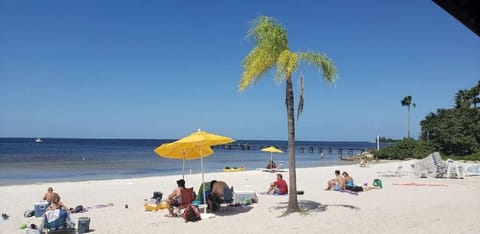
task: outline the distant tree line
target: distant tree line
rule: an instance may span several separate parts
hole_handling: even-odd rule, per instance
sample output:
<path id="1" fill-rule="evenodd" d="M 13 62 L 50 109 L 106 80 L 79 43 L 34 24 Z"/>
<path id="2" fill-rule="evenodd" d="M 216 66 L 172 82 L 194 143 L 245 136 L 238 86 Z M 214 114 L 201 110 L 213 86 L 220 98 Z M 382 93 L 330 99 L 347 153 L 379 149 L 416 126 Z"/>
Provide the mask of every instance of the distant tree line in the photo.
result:
<path id="1" fill-rule="evenodd" d="M 438 109 L 436 113 L 429 113 L 426 117 L 420 124 L 422 129 L 420 140 L 429 141 L 433 143 L 434 147 L 444 154 L 462 156 L 469 155 L 480 150 L 480 108 L 476 105 L 480 103 L 480 80 L 475 87 L 468 89 L 458 91 L 455 97 L 455 107 L 451 109 Z"/>
<path id="2" fill-rule="evenodd" d="M 438 151 L 442 154 L 455 159 L 476 160 L 480 160 L 480 107 L 477 105 L 480 104 L 480 80 L 475 86 L 470 89 L 461 90 L 456 93 L 455 98 L 455 104 L 454 108 L 448 109 L 438 109 L 436 113 L 430 113 L 420 122 L 421 128 L 421 135 L 418 142 L 408 137 L 392 146 L 387 147 L 373 152 L 376 157 L 380 159 L 394 159 L 417 158 L 422 158 L 434 151 Z"/>

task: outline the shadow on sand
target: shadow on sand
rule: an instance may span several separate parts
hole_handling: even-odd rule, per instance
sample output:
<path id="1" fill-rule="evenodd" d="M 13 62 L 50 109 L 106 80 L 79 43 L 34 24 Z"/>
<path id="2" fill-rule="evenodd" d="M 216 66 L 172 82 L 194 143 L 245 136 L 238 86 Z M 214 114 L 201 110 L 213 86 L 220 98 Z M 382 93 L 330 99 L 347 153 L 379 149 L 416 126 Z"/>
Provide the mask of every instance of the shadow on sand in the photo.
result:
<path id="1" fill-rule="evenodd" d="M 328 209 L 328 207 L 341 207 L 348 208 L 353 210 L 357 210 L 361 209 L 357 207 L 352 205 L 342 204 L 322 204 L 318 202 L 307 200 L 299 200 L 298 203 L 300 209 L 301 209 L 302 213 L 307 214 L 310 212 L 326 212 Z M 278 206 L 272 207 L 272 209 L 279 210 L 286 210 L 288 206 L 288 202 L 280 202 Z"/>
<path id="2" fill-rule="evenodd" d="M 214 213 L 216 214 L 214 215 L 221 216 L 231 216 L 249 212 L 253 207 L 253 206 L 248 205 L 245 205 L 241 206 L 226 206 L 222 207 Z"/>

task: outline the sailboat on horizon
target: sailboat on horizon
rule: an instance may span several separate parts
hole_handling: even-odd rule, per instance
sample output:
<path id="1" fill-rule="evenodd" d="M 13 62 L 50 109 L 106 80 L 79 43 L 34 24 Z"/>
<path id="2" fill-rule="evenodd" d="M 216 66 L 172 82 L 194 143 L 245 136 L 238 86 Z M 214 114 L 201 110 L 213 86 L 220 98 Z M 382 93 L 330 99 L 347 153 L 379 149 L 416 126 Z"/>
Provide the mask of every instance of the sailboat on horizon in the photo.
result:
<path id="1" fill-rule="evenodd" d="M 44 141 L 39 137 L 38 136 L 35 140 L 36 143 L 41 143 Z"/>

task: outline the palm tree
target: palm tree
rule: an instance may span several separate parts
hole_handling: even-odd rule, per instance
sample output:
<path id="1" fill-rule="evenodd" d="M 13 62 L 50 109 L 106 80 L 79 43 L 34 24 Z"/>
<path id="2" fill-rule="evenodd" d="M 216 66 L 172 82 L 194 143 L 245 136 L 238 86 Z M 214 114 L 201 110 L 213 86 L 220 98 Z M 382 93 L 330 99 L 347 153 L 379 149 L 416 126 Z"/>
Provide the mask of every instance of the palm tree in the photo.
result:
<path id="1" fill-rule="evenodd" d="M 402 99 L 401 104 L 403 106 L 408 106 L 408 130 L 407 137 L 410 138 L 410 108 L 411 106 L 415 107 L 417 105 L 414 103 L 412 103 L 412 96 L 406 96 Z"/>
<path id="2" fill-rule="evenodd" d="M 475 109 L 477 106 L 477 104 L 480 104 L 480 81 L 478 81 L 477 85 L 473 87 L 473 88 L 469 90 L 471 98 L 472 98 L 472 104 Z"/>
<path id="3" fill-rule="evenodd" d="M 286 95 L 285 100 L 287 111 L 288 133 L 289 169 L 289 200 L 287 210 L 285 214 L 296 212 L 300 210 L 298 205 L 296 184 L 295 133 L 294 96 L 292 78 L 292 74 L 296 71 L 300 61 L 306 62 L 319 68 L 323 75 L 324 80 L 329 83 L 333 83 L 337 77 L 336 67 L 332 61 L 324 55 L 317 52 L 293 52 L 288 47 L 287 30 L 272 17 L 261 16 L 252 21 L 252 26 L 247 35 L 248 38 L 252 38 L 255 42 L 255 46 L 243 60 L 243 72 L 238 87 L 238 91 L 243 91 L 248 87 L 253 85 L 264 75 L 276 66 L 274 79 L 279 82 L 286 81 Z M 300 93 L 299 107 L 298 112 L 301 113 L 303 105 L 303 95 Z"/>
<path id="4" fill-rule="evenodd" d="M 472 108 L 470 107 L 476 108 L 478 103 L 479 105 L 480 103 L 480 96 L 479 98 L 480 92 L 480 81 L 478 81 L 477 85 L 469 89 L 460 90 L 456 93 L 455 98 L 455 107 L 458 108 Z"/>
<path id="5" fill-rule="evenodd" d="M 461 108 L 466 106 L 467 105 L 466 102 L 467 101 L 466 94 L 467 90 L 466 89 L 464 90 L 460 90 L 456 93 L 455 98 L 455 107 L 457 108 Z"/>

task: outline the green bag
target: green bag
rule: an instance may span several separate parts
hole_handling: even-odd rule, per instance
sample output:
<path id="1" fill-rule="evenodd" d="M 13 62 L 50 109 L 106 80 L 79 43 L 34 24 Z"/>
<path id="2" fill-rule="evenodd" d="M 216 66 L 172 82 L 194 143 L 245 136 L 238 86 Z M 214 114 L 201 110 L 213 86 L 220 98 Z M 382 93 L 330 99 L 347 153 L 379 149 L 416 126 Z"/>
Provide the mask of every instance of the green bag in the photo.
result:
<path id="1" fill-rule="evenodd" d="M 380 179 L 374 179 L 373 184 L 376 188 L 377 187 L 382 188 L 382 183 Z"/>

